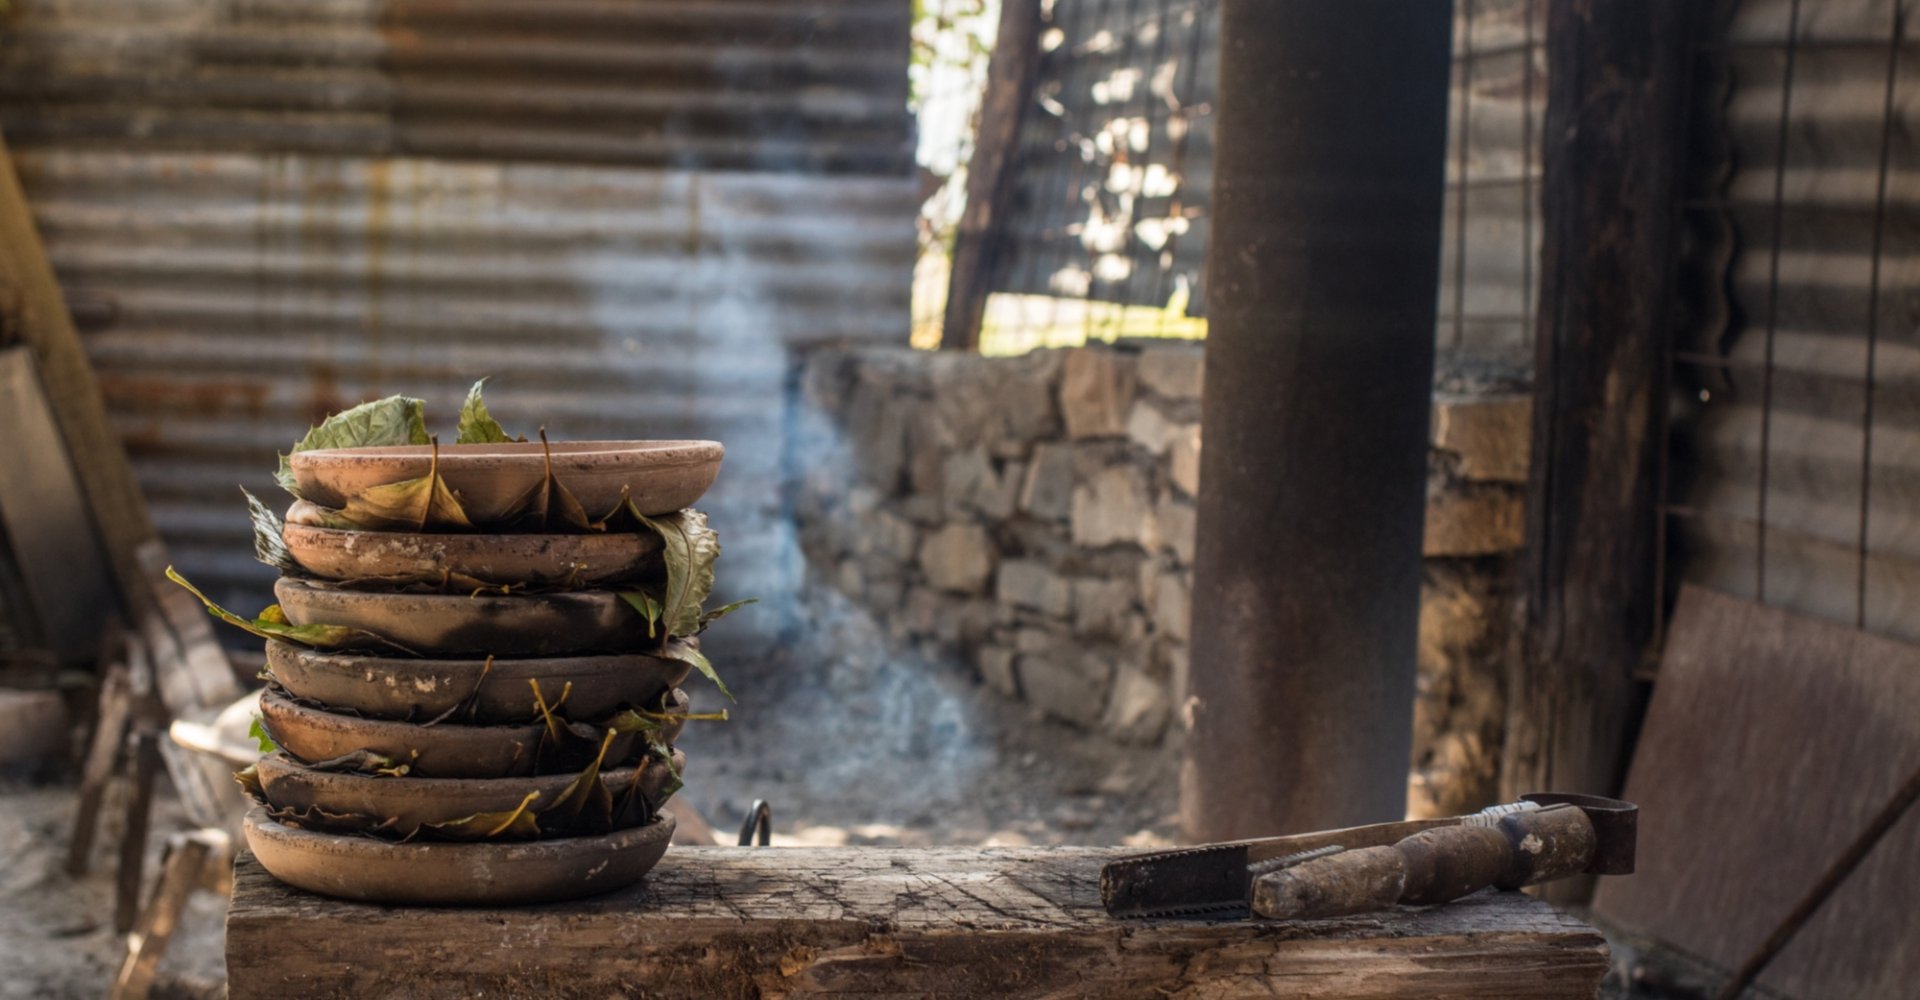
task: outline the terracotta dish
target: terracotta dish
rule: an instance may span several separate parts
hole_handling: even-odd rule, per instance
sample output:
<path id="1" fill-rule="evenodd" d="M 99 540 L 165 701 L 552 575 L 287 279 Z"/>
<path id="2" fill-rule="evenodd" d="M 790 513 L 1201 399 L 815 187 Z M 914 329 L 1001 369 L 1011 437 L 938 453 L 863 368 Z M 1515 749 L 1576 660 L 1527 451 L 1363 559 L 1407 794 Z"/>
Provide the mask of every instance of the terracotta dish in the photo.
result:
<path id="1" fill-rule="evenodd" d="M 583 591 L 546 594 L 418 594 L 351 590 L 284 576 L 275 582 L 274 593 L 289 621 L 296 625 L 316 624 L 349 626 L 371 632 L 421 656 L 473 654 L 501 657 L 555 657 L 639 649 L 649 643 L 643 618 L 612 591 Z"/>
<path id="2" fill-rule="evenodd" d="M 452 574 L 495 584 L 570 585 L 588 586 L 638 578 L 660 566 L 661 538 L 650 532 L 613 532 L 590 534 L 534 534 L 472 535 L 339 530 L 298 523 L 303 500 L 295 504 L 283 529 L 283 538 L 294 559 L 311 574 L 329 580 L 379 580 L 403 583 L 440 583 Z"/>
<path id="3" fill-rule="evenodd" d="M 538 682 L 542 696 L 551 705 L 566 697 L 560 711 L 570 719 L 598 720 L 622 708 L 655 705 L 662 694 L 681 683 L 692 669 L 683 661 L 640 654 L 543 659 L 470 659 L 410 659 L 318 651 L 270 640 L 266 648 L 269 671 L 276 682 L 298 698 L 366 716 L 417 722 L 435 718 L 472 696 L 471 716 L 465 708 L 447 721 L 468 724 L 524 724 L 538 719 L 532 684 Z"/>
<path id="4" fill-rule="evenodd" d="M 552 443 L 553 473 L 592 518 L 611 513 L 627 495 L 646 514 L 670 513 L 693 505 L 713 483 L 725 452 L 721 443 L 710 441 L 585 441 Z M 459 495 L 465 512 L 477 524 L 499 523 L 513 515 L 512 505 L 541 482 L 548 469 L 541 442 L 440 446 L 438 471 L 449 487 Z M 427 476 L 431 460 L 431 445 L 309 450 L 292 455 L 289 460 L 301 497 L 333 509 L 372 487 Z"/>
<path id="5" fill-rule="evenodd" d="M 317 763 L 364 749 L 411 765 L 413 776 L 441 778 L 501 778 L 577 770 L 591 758 L 592 750 L 582 749 L 569 755 L 539 753 L 544 725 L 476 726 L 443 723 L 430 726 L 338 714 L 298 704 L 271 689 L 262 696 L 260 705 L 264 722 L 275 743 L 298 760 Z M 618 764 L 630 760 L 639 748 L 638 734 L 618 735 L 608 752 L 607 763 Z M 673 743 L 685 723 L 682 719 L 651 735 L 656 742 Z M 683 714 L 691 703 L 683 691 L 675 689 L 669 702 L 670 711 Z"/>
<path id="6" fill-rule="evenodd" d="M 249 848 L 268 871 L 283 882 L 309 891 L 356 900 L 415 905 L 469 905 L 550 902 L 598 894 L 633 884 L 656 864 L 667 850 L 676 822 L 665 812 L 654 823 L 601 836 L 508 843 L 398 843 L 362 836 L 329 834 L 283 826 L 267 817 L 264 809 L 256 807 L 247 812 L 244 829 Z"/>
<path id="7" fill-rule="evenodd" d="M 539 791 L 533 809 L 557 798 L 575 778 L 578 772 L 544 776 L 469 780 L 379 776 L 313 770 L 281 753 L 263 756 L 256 765 L 266 799 L 275 807 L 304 811 L 315 806 L 329 813 L 366 815 L 392 820 L 391 832 L 402 837 L 412 835 L 424 823 L 443 823 L 483 812 L 515 809 L 529 792 Z M 673 770 L 648 757 L 640 765 L 603 770 L 602 777 L 609 791 L 619 797 L 638 780 L 638 792 L 657 808 L 665 799 L 661 794 L 675 771 L 684 773 L 685 755 L 675 749 Z"/>

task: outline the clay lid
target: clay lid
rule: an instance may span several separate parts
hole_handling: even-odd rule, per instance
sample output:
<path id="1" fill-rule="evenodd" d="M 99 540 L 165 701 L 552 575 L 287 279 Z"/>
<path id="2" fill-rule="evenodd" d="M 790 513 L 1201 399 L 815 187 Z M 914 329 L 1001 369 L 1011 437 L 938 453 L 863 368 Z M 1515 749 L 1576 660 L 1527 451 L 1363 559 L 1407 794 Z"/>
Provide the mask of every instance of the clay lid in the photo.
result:
<path id="1" fill-rule="evenodd" d="M 496 778 L 576 771 L 590 760 L 597 747 L 576 746 L 570 753 L 541 753 L 543 724 L 478 726 L 444 723 L 430 725 L 362 718 L 299 704 L 271 689 L 261 697 L 260 707 L 265 724 L 277 746 L 301 761 L 318 763 L 365 749 L 411 766 L 413 776 L 443 778 Z M 617 735 L 606 756 L 609 764 L 624 763 L 632 758 L 642 743 L 635 733 Z M 656 742 L 673 743 L 684 726 L 684 719 L 649 735 Z M 690 702 L 684 691 L 673 690 L 668 709 L 676 714 L 686 712 Z"/>
<path id="2" fill-rule="evenodd" d="M 349 626 L 371 632 L 421 656 L 492 655 L 499 657 L 550 657 L 637 650 L 651 645 L 643 619 L 614 592 L 601 590 L 535 594 L 425 594 L 351 590 L 315 581 L 282 576 L 273 588 L 287 619 L 296 625 L 316 624 Z"/>
<path id="3" fill-rule="evenodd" d="M 423 823 L 443 823 L 483 812 L 513 810 L 529 792 L 540 792 L 534 808 L 556 799 L 577 776 L 577 772 L 538 776 L 486 779 L 456 779 L 382 776 L 313 770 L 282 753 L 262 757 L 256 765 L 265 797 L 275 807 L 304 811 L 316 806 L 328 813 L 376 817 L 391 820 L 390 832 L 397 837 L 411 836 Z M 672 770 L 653 757 L 643 758 L 639 765 L 601 771 L 607 789 L 619 797 L 638 781 L 638 792 L 657 808 L 668 797 L 661 794 L 675 773 L 685 773 L 685 754 L 674 749 Z"/>
<path id="4" fill-rule="evenodd" d="M 515 842 L 435 843 L 421 842 L 397 843 L 363 836 L 330 834 L 281 825 L 256 806 L 246 814 L 244 830 L 248 846 L 265 868 L 283 882 L 305 890 L 355 900 L 416 905 L 471 905 L 549 902 L 603 893 L 632 884 L 658 863 L 668 847 L 676 823 L 670 813 L 662 813 L 654 823 L 601 836 Z"/>
<path id="5" fill-rule="evenodd" d="M 588 534 L 445 534 L 340 530 L 298 523 L 301 501 L 290 510 L 282 535 L 290 554 L 310 574 L 329 580 L 384 580 L 399 583 L 440 583 L 451 574 L 497 584 L 524 584 L 538 587 L 568 584 L 586 586 L 639 578 L 660 566 L 661 538 L 650 532 L 612 532 Z"/>
<path id="6" fill-rule="evenodd" d="M 531 682 L 537 681 L 543 698 L 551 705 L 565 696 L 564 712 L 571 719 L 600 719 L 624 707 L 649 706 L 686 678 L 691 668 L 684 661 L 641 654 L 534 659 L 462 659 L 413 659 L 318 651 L 270 640 L 265 649 L 273 681 L 298 698 L 369 717 L 418 722 L 436 718 L 473 696 L 471 717 L 464 708 L 447 721 L 468 724 L 523 724 L 538 719 Z"/>
<path id="7" fill-rule="evenodd" d="M 554 476 L 570 491 L 589 515 L 599 518 L 613 511 L 627 495 L 646 515 L 668 513 L 692 506 L 714 483 L 725 451 L 718 441 L 559 441 L 551 445 Z M 511 505 L 542 481 L 547 467 L 542 443 L 537 442 L 440 445 L 438 470 L 449 487 L 460 495 L 465 512 L 476 524 L 497 523 L 511 517 Z M 334 509 L 372 487 L 427 476 L 433 447 L 426 445 L 309 450 L 291 455 L 289 461 L 301 497 Z"/>

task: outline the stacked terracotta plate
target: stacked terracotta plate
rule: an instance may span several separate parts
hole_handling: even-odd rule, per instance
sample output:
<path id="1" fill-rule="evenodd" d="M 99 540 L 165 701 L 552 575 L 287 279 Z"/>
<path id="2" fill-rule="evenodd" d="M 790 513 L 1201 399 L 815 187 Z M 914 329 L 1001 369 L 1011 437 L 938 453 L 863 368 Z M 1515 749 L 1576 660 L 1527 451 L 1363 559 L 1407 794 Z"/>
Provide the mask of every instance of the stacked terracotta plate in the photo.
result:
<path id="1" fill-rule="evenodd" d="M 658 593 L 666 574 L 662 534 L 644 530 L 498 532 L 485 526 L 511 523 L 515 501 L 555 480 L 585 509 L 665 516 L 691 506 L 714 481 L 723 449 L 714 442 L 592 442 L 552 445 L 551 462 L 539 442 L 439 447 L 407 446 L 305 451 L 290 458 L 299 497 L 281 533 L 294 565 L 274 587 L 286 623 L 348 630 L 352 639 L 318 645 L 268 641 L 269 689 L 261 701 L 263 733 L 273 745 L 248 780 L 260 804 L 246 820 L 249 845 L 270 873 L 299 888 L 357 899 L 429 904 L 545 901 L 604 892 L 637 880 L 663 856 L 675 824 L 659 807 L 678 786 L 685 756 L 673 747 L 691 705 L 681 686 L 698 658 L 696 637 L 668 639 L 635 605 L 636 593 Z M 363 531 L 329 516 L 369 489 L 439 475 L 472 521 L 467 531 Z"/>

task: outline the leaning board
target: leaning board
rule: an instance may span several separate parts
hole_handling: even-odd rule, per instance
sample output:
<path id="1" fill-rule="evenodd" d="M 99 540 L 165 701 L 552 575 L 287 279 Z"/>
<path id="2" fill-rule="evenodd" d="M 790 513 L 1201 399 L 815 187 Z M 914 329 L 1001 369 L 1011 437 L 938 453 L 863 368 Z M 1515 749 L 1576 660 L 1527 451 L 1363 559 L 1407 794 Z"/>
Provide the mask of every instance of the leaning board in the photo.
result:
<path id="1" fill-rule="evenodd" d="M 1076 848 L 942 849 L 674 848 L 641 886 L 585 901 L 510 909 L 394 908 L 332 900 L 280 885 L 248 854 L 238 860 L 227 930 L 227 965 L 231 1000 L 503 996 L 775 997 L 793 995 L 992 997 L 1439 997 L 1592 998 L 1608 964 L 1606 943 L 1591 927 L 1523 894 L 1487 892 L 1449 906 L 1316 923 L 1120 921 L 1107 917 L 1098 900 L 1099 868 L 1116 850 Z"/>
<path id="2" fill-rule="evenodd" d="M 1920 763 L 1920 647 L 1691 586 L 1684 588 L 1669 629 L 1655 690 L 1627 784 L 1626 797 L 1641 805 L 1638 875 L 1630 879 L 1602 880 L 1594 907 L 1599 915 L 1722 967 L 1735 969 L 1753 952 Z M 1920 809 L 1898 823 L 1758 980 L 1760 985 L 1800 998 L 1909 998 L 1920 980 L 1920 911 L 1913 899 L 1920 882 Z"/>

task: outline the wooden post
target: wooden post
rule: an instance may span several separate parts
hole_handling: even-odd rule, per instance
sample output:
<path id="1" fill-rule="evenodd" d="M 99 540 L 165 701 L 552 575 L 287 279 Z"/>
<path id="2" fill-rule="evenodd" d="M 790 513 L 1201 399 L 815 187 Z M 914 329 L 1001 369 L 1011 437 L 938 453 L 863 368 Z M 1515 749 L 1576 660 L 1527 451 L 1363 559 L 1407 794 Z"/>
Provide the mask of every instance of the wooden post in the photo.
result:
<path id="1" fill-rule="evenodd" d="M 1040 24 L 1039 0 L 1003 0 L 994 48 L 989 63 L 988 80 L 978 117 L 974 149 L 968 168 L 966 204 L 958 225 L 952 253 L 948 293 L 943 322 L 942 348 L 973 351 L 977 349 L 989 287 L 993 255 L 1002 238 L 1013 191 L 1014 158 L 1025 108 L 1030 99 L 1036 73 Z"/>
<path id="2" fill-rule="evenodd" d="M 1622 782 L 1636 671 L 1655 648 L 1658 604 L 1659 503 L 1670 332 L 1669 302 L 1693 49 L 1698 35 L 1693 6 L 1653 0 L 1552 0 L 1548 15 L 1549 96 L 1544 130 L 1543 241 L 1526 551 L 1522 568 L 1523 620 L 1511 669 L 1502 787 L 1508 794 L 1536 789 L 1613 794 Z"/>

